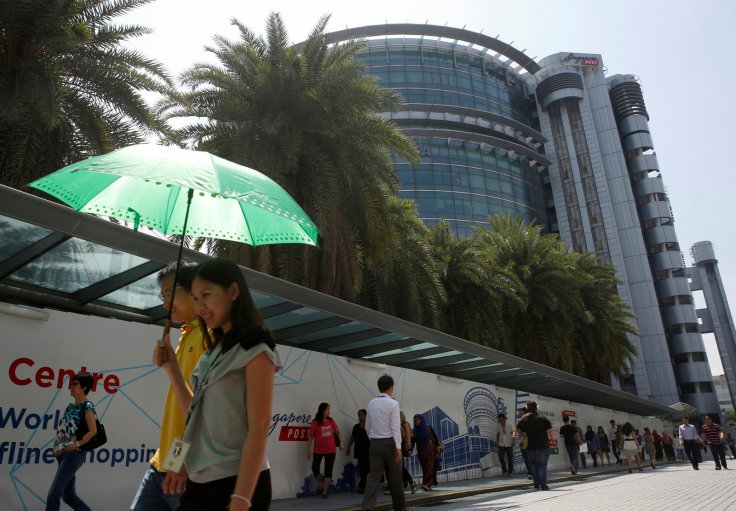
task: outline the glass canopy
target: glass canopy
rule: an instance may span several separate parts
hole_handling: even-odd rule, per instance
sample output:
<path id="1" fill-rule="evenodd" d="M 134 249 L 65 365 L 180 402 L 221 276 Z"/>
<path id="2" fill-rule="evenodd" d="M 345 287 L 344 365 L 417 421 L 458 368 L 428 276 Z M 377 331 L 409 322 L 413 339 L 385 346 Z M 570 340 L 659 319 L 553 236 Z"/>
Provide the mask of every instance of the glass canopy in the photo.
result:
<path id="1" fill-rule="evenodd" d="M 176 258 L 177 245 L 71 209 L 4 186 L 0 187 L 0 302 L 49 308 L 151 324 L 162 323 L 166 316 L 160 299 L 156 275 L 163 266 Z M 488 384 L 494 384 L 551 397 L 596 405 L 603 403 L 615 409 L 643 415 L 673 416 L 670 408 L 583 378 L 506 354 L 368 309 L 243 267 L 257 307 L 279 344 L 417 370 Z M 185 257 L 197 261 L 207 260 L 208 255 L 185 249 Z"/>

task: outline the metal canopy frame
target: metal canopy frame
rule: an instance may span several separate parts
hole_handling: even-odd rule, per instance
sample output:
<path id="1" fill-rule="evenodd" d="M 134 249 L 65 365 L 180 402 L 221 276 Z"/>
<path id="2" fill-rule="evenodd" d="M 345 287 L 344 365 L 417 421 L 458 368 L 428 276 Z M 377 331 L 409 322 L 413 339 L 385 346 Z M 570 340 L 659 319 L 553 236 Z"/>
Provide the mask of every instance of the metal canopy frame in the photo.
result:
<path id="1" fill-rule="evenodd" d="M 242 268 L 259 310 L 280 344 L 426 372 L 487 384 L 494 384 L 554 398 L 610 408 L 638 415 L 672 417 L 680 413 L 671 408 L 568 373 L 498 351 L 415 324 L 248 269 Z M 166 316 L 158 298 L 158 290 L 144 287 L 146 280 L 176 256 L 178 247 L 164 239 L 132 230 L 128 228 L 4 186 L 0 186 L 0 236 L 6 237 L 14 224 L 46 234 L 25 246 L 6 244 L 18 248 L 11 253 L 0 245 L 0 301 L 151 324 L 161 324 Z M 18 279 L 17 273 L 69 239 L 84 240 L 119 255 L 143 262 L 70 292 Z M 110 296 L 132 288 L 148 306 L 137 308 L 135 301 L 122 305 Z M 204 261 L 210 257 L 202 253 L 186 249 L 183 256 L 195 261 Z"/>

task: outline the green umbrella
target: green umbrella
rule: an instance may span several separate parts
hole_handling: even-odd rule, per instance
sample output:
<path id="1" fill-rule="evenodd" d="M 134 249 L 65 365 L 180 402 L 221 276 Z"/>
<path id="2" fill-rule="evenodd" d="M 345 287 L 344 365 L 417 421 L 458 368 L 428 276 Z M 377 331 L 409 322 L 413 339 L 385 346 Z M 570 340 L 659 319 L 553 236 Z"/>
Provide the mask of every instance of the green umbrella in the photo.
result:
<path id="1" fill-rule="evenodd" d="M 270 178 L 254 170 L 204 152 L 150 144 L 141 144 L 127 147 L 75 163 L 37 180 L 28 185 L 56 197 L 78 211 L 130 221 L 137 227 L 140 223 L 165 234 L 190 235 L 237 241 L 253 245 L 289 243 L 317 244 L 318 229 L 291 196 Z M 188 213 L 188 193 L 193 195 Z"/>
<path id="2" fill-rule="evenodd" d="M 177 147 L 140 143 L 72 164 L 29 184 L 59 199 L 78 211 L 130 221 L 136 230 L 141 223 L 165 234 L 181 235 L 178 262 L 182 255 L 184 235 L 190 235 L 237 241 L 256 246 L 268 244 L 295 243 L 317 245 L 318 229 L 292 197 L 270 178 L 252 169 L 201 151 L 184 150 Z"/>

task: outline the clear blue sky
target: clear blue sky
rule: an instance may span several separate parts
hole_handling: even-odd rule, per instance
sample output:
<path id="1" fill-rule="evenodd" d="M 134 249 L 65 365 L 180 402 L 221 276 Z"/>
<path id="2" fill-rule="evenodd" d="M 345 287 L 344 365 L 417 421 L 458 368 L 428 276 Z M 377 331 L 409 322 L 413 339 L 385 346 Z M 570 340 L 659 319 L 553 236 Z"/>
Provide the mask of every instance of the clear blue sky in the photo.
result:
<path id="1" fill-rule="evenodd" d="M 691 265 L 690 248 L 696 241 L 713 241 L 730 304 L 736 306 L 736 239 L 733 235 L 736 212 L 736 196 L 726 156 L 736 143 L 729 138 L 735 132 L 727 127 L 736 120 L 736 68 L 732 55 L 736 40 L 733 23 L 736 18 L 736 1 L 716 0 L 696 2 L 652 0 L 581 1 L 575 0 L 466 0 L 442 2 L 381 0 L 363 2 L 274 0 L 267 2 L 247 2 L 231 0 L 157 0 L 117 21 L 146 25 L 155 32 L 139 39 L 131 45 L 164 63 L 174 76 L 195 62 L 211 60 L 204 50 L 215 35 L 235 37 L 229 21 L 233 16 L 257 33 L 262 33 L 266 17 L 271 11 L 280 12 L 294 43 L 303 40 L 321 15 L 332 14 L 328 30 L 390 22 L 445 24 L 496 36 L 537 59 L 559 51 L 601 53 L 609 74 L 637 74 L 643 87 L 657 156 L 675 215 L 677 233 L 687 263 Z M 706 345 L 714 374 L 723 373 L 712 336 L 706 335 Z"/>

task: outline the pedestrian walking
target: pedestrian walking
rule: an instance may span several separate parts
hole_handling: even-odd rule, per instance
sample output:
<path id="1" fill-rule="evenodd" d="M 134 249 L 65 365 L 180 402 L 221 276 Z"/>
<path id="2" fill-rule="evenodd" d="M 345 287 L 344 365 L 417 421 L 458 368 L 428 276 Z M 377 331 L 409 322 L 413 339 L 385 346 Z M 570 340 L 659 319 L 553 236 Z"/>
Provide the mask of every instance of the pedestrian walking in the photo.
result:
<path id="1" fill-rule="evenodd" d="M 365 429 L 366 413 L 365 409 L 358 410 L 358 422 L 354 425 L 347 444 L 346 453 L 349 457 L 353 445 L 355 446 L 354 457 L 357 461 L 360 478 L 357 490 L 359 494 L 364 492 L 369 470 L 369 449 L 370 443 Z"/>
<path id="2" fill-rule="evenodd" d="M 498 449 L 498 455 L 502 471 L 501 476 L 506 475 L 511 476 L 513 473 L 513 457 L 514 435 L 514 428 L 508 424 L 505 414 L 499 414 L 496 435 L 496 441 Z"/>
<path id="3" fill-rule="evenodd" d="M 582 442 L 577 428 L 570 424 L 570 419 L 566 414 L 563 418 L 563 426 L 559 429 L 560 437 L 564 440 L 565 448 L 567 452 L 569 460 L 571 474 L 576 476 L 579 465 L 579 449 Z"/>
<path id="4" fill-rule="evenodd" d="M 592 426 L 588 425 L 586 428 L 585 439 L 587 446 L 588 451 L 593 461 L 593 466 L 597 468 L 598 464 L 597 458 L 599 451 L 600 447 L 600 443 L 597 434 L 593 430 Z M 601 461 L 602 464 L 602 458 Z"/>
<path id="5" fill-rule="evenodd" d="M 73 401 L 66 407 L 58 426 L 52 451 L 57 461 L 57 470 L 47 495 L 46 511 L 59 511 L 62 500 L 73 509 L 77 511 L 90 511 L 90 507 L 76 494 L 76 474 L 85 462 L 86 452 L 82 450 L 85 443 L 89 442 L 97 433 L 95 408 L 92 402 L 87 399 L 87 395 L 90 391 L 94 383 L 94 376 L 88 372 L 80 372 L 73 377 L 70 383 L 70 391 Z M 86 423 L 88 432 L 81 437 L 77 437 L 82 420 Z"/>
<path id="6" fill-rule="evenodd" d="M 623 456 L 621 452 L 623 445 L 624 438 L 622 425 L 617 424 L 615 434 L 615 443 L 619 456 L 618 463 L 623 466 Z"/>
<path id="7" fill-rule="evenodd" d="M 580 441 L 578 448 L 578 452 L 581 464 L 583 469 L 587 469 L 587 456 L 586 458 L 587 445 L 584 438 L 584 434 L 581 428 L 577 425 L 577 421 L 573 418 L 570 423 L 577 430 Z"/>
<path id="8" fill-rule="evenodd" d="M 405 502 L 402 484 L 402 453 L 400 415 L 399 403 L 392 398 L 394 391 L 394 382 L 391 376 L 385 374 L 378 379 L 377 385 L 379 392 L 378 396 L 372 399 L 367 406 L 366 429 L 370 442 L 370 470 L 362 503 L 362 510 L 373 510 L 378 494 L 382 473 L 387 472 L 387 480 L 391 494 L 394 511 L 405 511 Z"/>
<path id="9" fill-rule="evenodd" d="M 437 434 L 431 425 L 428 425 L 432 438 L 435 448 L 435 465 L 433 473 L 432 485 L 437 487 L 438 483 L 437 476 L 438 472 L 442 470 L 443 452 L 444 454 L 444 445 L 442 441 Z"/>
<path id="10" fill-rule="evenodd" d="M 609 422 L 610 426 L 607 435 L 611 444 L 611 449 L 614 455 L 617 464 L 621 464 L 621 460 L 619 452 L 622 438 L 620 436 L 620 425 L 617 426 L 615 420 L 611 419 Z"/>
<path id="11" fill-rule="evenodd" d="M 673 444 L 676 455 L 676 461 L 684 464 L 685 456 L 684 445 L 680 441 L 679 434 L 679 430 L 673 430 Z"/>
<path id="12" fill-rule="evenodd" d="M 667 432 L 662 432 L 662 442 L 663 450 L 668 462 L 676 462 L 674 444 L 673 439 Z"/>
<path id="13" fill-rule="evenodd" d="M 731 458 L 732 460 L 736 459 L 736 443 L 731 433 L 728 433 L 726 438 L 726 442 L 731 452 Z"/>
<path id="14" fill-rule="evenodd" d="M 332 476 L 337 449 L 342 450 L 343 443 L 341 433 L 336 423 L 330 416 L 331 409 L 329 404 L 324 402 L 319 405 L 315 418 L 311 423 L 309 431 L 306 458 L 312 460 L 312 473 L 319 483 L 318 492 L 322 498 L 327 498 Z M 321 463 L 324 458 L 324 477 L 320 472 Z"/>
<path id="15" fill-rule="evenodd" d="M 521 431 L 518 425 L 518 422 L 526 415 L 527 411 L 526 407 L 521 407 L 523 408 L 519 409 L 517 423 L 514 433 L 519 443 L 519 447 L 522 458 L 527 474 L 527 479 L 532 480 L 533 478 L 529 467 L 529 463 L 527 453 L 527 444 L 521 441 Z"/>
<path id="16" fill-rule="evenodd" d="M 400 414 L 401 433 L 402 441 L 402 479 L 403 487 L 405 488 L 409 487 L 412 494 L 416 492 L 416 484 L 414 481 L 405 464 L 405 460 L 411 456 L 414 444 L 414 439 L 411 425 L 409 424 L 403 411 Z"/>
<path id="17" fill-rule="evenodd" d="M 599 444 L 599 457 L 601 465 L 603 464 L 603 458 L 605 454 L 608 466 L 612 465 L 611 464 L 610 455 L 610 442 L 607 435 L 604 430 L 603 426 L 597 426 L 597 433 Z"/>
<path id="18" fill-rule="evenodd" d="M 526 403 L 527 412 L 521 419 L 518 426 L 521 432 L 526 435 L 527 441 L 527 454 L 535 488 L 541 488 L 541 490 L 550 490 L 547 481 L 547 464 L 549 456 L 549 445 L 556 446 L 557 442 L 555 438 L 555 434 L 551 424 L 547 418 L 539 415 L 536 401 L 531 400 Z"/>
<path id="19" fill-rule="evenodd" d="M 644 432 L 642 436 L 643 441 L 643 445 L 642 452 L 646 452 L 648 454 L 651 467 L 654 469 L 656 468 L 656 447 L 655 449 L 653 434 L 648 427 L 644 427 Z M 644 457 L 642 455 L 642 461 L 644 461 Z"/>
<path id="20" fill-rule="evenodd" d="M 685 453 L 692 465 L 694 470 L 698 470 L 700 445 L 699 438 L 696 427 L 689 423 L 689 418 L 682 418 L 682 424 L 678 427 L 680 445 L 683 447 Z"/>
<path id="21" fill-rule="evenodd" d="M 224 258 L 215 258 L 200 264 L 192 284 L 192 294 L 197 305 L 197 314 L 203 323 L 202 331 L 207 350 L 200 358 L 191 376 L 193 392 L 185 383 L 181 370 L 175 357 L 169 357 L 162 366 L 169 377 L 182 411 L 189 413 L 181 448 L 188 446 L 188 453 L 180 455 L 185 464 L 179 472 L 169 471 L 164 482 L 164 493 L 176 493 L 184 489 L 179 506 L 180 511 L 218 510 L 243 511 L 266 511 L 271 503 L 271 478 L 269 464 L 265 456 L 269 430 L 275 373 L 282 368 L 271 332 L 267 330 L 251 296 L 242 271 L 235 263 Z M 164 339 L 167 349 L 171 351 L 169 336 Z"/>
<path id="22" fill-rule="evenodd" d="M 431 491 L 434 479 L 436 456 L 436 445 L 429 426 L 421 414 L 417 414 L 413 417 L 414 425 L 413 432 L 420 464 L 422 471 L 422 490 L 427 491 Z"/>
<path id="23" fill-rule="evenodd" d="M 162 269 L 157 276 L 163 307 L 167 309 L 171 307 L 171 322 L 183 325 L 176 349 L 169 354 L 167 345 L 156 345 L 153 354 L 153 363 L 161 367 L 166 357 L 175 357 L 185 383 L 191 392 L 190 380 L 191 374 L 201 356 L 206 350 L 201 327 L 196 310 L 196 304 L 191 294 L 191 286 L 197 270 L 197 264 L 190 261 L 181 261 L 176 276 L 176 292 L 174 292 L 174 277 L 177 270 L 177 263 L 171 263 Z M 149 462 L 150 464 L 143 478 L 130 507 L 131 511 L 175 511 L 179 505 L 181 493 L 165 494 L 163 488 L 167 471 L 162 465 L 175 438 L 181 438 L 185 429 L 186 418 L 177 401 L 173 386 L 169 384 L 164 404 L 159 437 L 159 447 Z M 171 304 L 172 293 L 174 298 Z"/>
<path id="24" fill-rule="evenodd" d="M 710 416 L 706 416 L 706 424 L 703 426 L 701 431 L 703 444 L 707 445 L 710 447 L 716 466 L 716 470 L 727 469 L 728 469 L 725 455 L 724 436 L 723 432 L 718 424 L 714 422 Z"/>
<path id="25" fill-rule="evenodd" d="M 657 462 L 663 461 L 664 456 L 662 438 L 655 428 L 652 432 L 653 440 L 655 448 L 655 458 Z"/>
<path id="26" fill-rule="evenodd" d="M 640 450 L 641 450 L 640 445 L 636 438 L 635 431 L 631 423 L 627 422 L 622 426 L 621 430 L 623 437 L 623 441 L 621 451 L 621 455 L 624 460 L 625 465 L 628 467 L 628 472 L 632 474 L 631 458 L 635 458 L 637 462 L 638 471 L 642 471 L 641 465 Z"/>

